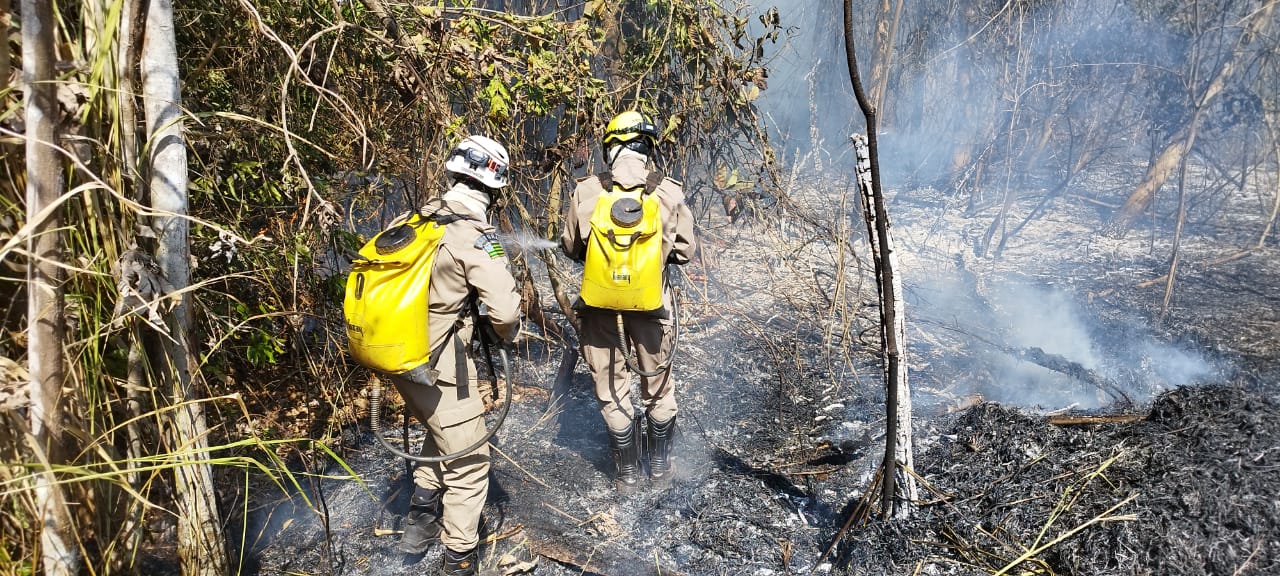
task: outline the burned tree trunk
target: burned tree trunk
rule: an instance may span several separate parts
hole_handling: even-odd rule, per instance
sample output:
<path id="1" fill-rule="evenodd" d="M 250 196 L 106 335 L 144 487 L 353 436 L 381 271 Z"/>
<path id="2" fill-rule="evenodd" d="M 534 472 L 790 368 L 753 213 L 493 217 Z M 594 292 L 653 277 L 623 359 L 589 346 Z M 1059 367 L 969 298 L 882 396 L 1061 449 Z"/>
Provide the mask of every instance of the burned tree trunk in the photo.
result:
<path id="1" fill-rule="evenodd" d="M 1263 230 L 1260 235 L 1255 247 L 1262 248 L 1265 244 L 1280 214 L 1280 180 L 1274 184 L 1274 196 L 1270 212 Z M 1277 161 L 1280 162 L 1280 111 L 1269 111 L 1265 116 L 1265 121 L 1270 132 L 1274 155 Z"/>
<path id="2" fill-rule="evenodd" d="M 905 335 L 901 284 L 895 273 L 896 259 L 887 210 L 880 183 L 877 150 L 877 110 L 864 91 L 858 71 L 854 44 L 851 0 L 844 0 L 844 34 L 849 74 L 857 101 L 866 121 L 867 133 L 865 140 L 858 133 L 852 136 L 859 155 L 859 178 L 880 299 L 882 347 L 886 388 L 886 440 L 882 480 L 882 516 L 904 518 L 910 515 L 909 503 L 917 499 L 917 486 L 906 470 L 914 467 L 911 432 L 911 402 L 904 353 Z"/>
<path id="3" fill-rule="evenodd" d="M 1171 139 L 1151 163 L 1142 182 L 1132 192 L 1113 221 L 1111 228 L 1114 234 L 1124 234 L 1152 202 L 1158 190 L 1165 184 L 1172 173 L 1183 160 L 1194 143 L 1196 132 L 1194 119 Z"/>
<path id="4" fill-rule="evenodd" d="M 144 109 L 148 132 L 151 203 L 157 214 L 152 223 L 159 244 L 156 259 L 166 279 L 174 288 L 172 309 L 167 320 L 169 335 L 158 354 L 163 360 L 152 365 L 159 366 L 176 409 L 172 411 L 173 426 L 169 430 L 169 448 L 184 462 L 175 468 L 175 486 L 179 508 L 178 544 L 181 568 L 184 575 L 220 576 L 229 573 L 228 560 L 208 455 L 208 434 L 203 409 L 193 385 L 194 356 L 189 339 L 191 310 L 181 292 L 188 287 L 190 275 L 186 145 L 183 132 L 172 0 L 151 0 L 147 9 L 141 63 Z"/>
<path id="5" fill-rule="evenodd" d="M 63 285 L 66 276 L 62 266 L 61 210 L 57 205 L 64 184 L 56 131 L 58 109 L 54 71 L 54 28 L 56 24 L 50 3 L 33 0 L 23 0 L 20 5 L 22 24 L 22 61 L 26 131 L 26 212 L 30 228 L 27 244 L 27 314 L 31 447 L 43 471 L 35 476 L 35 501 L 39 516 L 30 521 L 40 526 L 40 563 L 46 576 L 77 574 L 81 568 L 78 545 L 73 539 L 71 518 L 63 489 L 54 476 L 52 465 L 61 464 L 70 447 L 64 446 L 65 434 L 63 386 L 66 375 L 62 353 L 65 328 L 63 298 Z"/>

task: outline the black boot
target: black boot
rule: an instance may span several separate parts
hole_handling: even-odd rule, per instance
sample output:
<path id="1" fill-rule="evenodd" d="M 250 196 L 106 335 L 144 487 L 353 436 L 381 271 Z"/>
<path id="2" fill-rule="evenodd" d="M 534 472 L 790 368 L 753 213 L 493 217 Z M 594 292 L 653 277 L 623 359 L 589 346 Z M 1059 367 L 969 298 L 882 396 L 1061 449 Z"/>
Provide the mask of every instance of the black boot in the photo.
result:
<path id="1" fill-rule="evenodd" d="M 415 487 L 415 492 L 411 500 L 409 509 L 403 521 L 403 532 L 399 546 L 400 551 L 407 554 L 422 554 L 434 542 L 438 541 L 441 530 L 440 517 L 440 509 L 441 491 Z"/>
<path id="2" fill-rule="evenodd" d="M 442 565 L 440 574 L 443 576 L 473 576 L 477 575 L 477 565 L 478 561 L 476 549 L 474 548 L 465 552 L 458 552 L 446 547 L 442 556 Z"/>
<path id="3" fill-rule="evenodd" d="M 638 420 L 633 420 L 632 425 L 622 430 L 609 430 L 612 452 L 616 469 L 615 486 L 621 492 L 628 492 L 637 487 L 641 476 L 640 467 L 641 443 Z"/>
<path id="4" fill-rule="evenodd" d="M 649 474 L 654 484 L 660 486 L 668 484 L 672 476 L 672 464 L 671 453 L 676 427 L 676 417 L 674 416 L 664 422 L 659 422 L 646 415 L 648 423 L 647 440 Z"/>

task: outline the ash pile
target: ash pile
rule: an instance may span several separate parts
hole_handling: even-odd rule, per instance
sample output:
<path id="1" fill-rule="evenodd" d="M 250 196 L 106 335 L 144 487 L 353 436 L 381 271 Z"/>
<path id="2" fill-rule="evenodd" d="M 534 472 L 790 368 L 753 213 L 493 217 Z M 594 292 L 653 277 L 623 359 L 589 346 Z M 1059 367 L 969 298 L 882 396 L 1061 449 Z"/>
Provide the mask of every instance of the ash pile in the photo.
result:
<path id="1" fill-rule="evenodd" d="M 917 459 L 928 500 L 908 521 L 872 522 L 846 534 L 838 547 L 837 566 L 849 574 L 981 574 L 1136 575 L 1280 574 L 1280 444 L 1280 407 L 1273 397 L 1240 385 L 1174 389 L 1157 398 L 1144 418 L 1131 422 L 1055 426 L 1049 419 L 988 403 L 960 413 L 938 443 Z"/>
<path id="2" fill-rule="evenodd" d="M 840 457 L 830 449 L 813 452 L 792 449 L 785 460 L 777 448 L 785 433 L 760 411 L 770 392 L 765 388 L 731 390 L 737 381 L 714 377 L 724 384 L 691 389 L 686 399 L 689 412 L 676 453 L 678 477 L 669 488 L 621 495 L 614 489 L 609 445 L 586 374 L 579 372 L 568 395 L 557 403 L 542 385 L 553 377 L 555 357 L 532 357 L 513 393 L 511 413 L 495 440 L 489 497 L 482 519 L 480 565 L 485 575 L 530 573 L 543 576 L 596 575 L 623 576 L 654 574 L 672 575 L 801 573 L 811 569 L 834 530 L 845 490 L 819 489 L 839 477 L 850 490 L 861 480 L 851 454 Z M 435 545 L 423 555 L 402 555 L 395 548 L 411 488 L 404 462 L 388 455 L 368 432 L 349 429 L 338 452 L 362 480 L 354 483 L 334 465 L 290 497 L 258 502 L 248 527 L 244 574 L 284 574 L 385 575 L 433 573 L 439 565 L 440 547 Z M 688 377 L 707 378 L 760 352 L 749 345 L 726 354 L 723 363 L 709 362 Z M 422 442 L 417 424 L 410 426 L 410 445 Z"/>

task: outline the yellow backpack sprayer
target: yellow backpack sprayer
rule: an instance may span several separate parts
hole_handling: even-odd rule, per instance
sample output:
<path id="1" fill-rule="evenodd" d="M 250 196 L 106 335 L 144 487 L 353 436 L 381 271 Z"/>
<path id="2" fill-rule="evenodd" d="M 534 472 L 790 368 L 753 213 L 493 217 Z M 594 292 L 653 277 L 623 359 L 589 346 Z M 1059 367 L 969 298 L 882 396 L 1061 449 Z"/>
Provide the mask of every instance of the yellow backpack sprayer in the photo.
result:
<path id="1" fill-rule="evenodd" d="M 580 296 L 585 304 L 594 308 L 618 311 L 616 317 L 619 342 L 622 349 L 628 350 L 622 312 L 648 312 L 665 318 L 670 314 L 663 306 L 663 292 L 668 280 L 662 254 L 662 225 L 660 201 L 654 192 L 665 177 L 655 170 L 649 173 L 643 186 L 623 189 L 614 182 L 611 173 L 606 171 L 597 175 L 604 192 L 597 199 L 591 216 Z M 632 352 L 626 352 L 627 365 L 633 372 L 646 377 L 657 376 L 670 367 L 679 334 L 678 312 L 673 318 L 674 340 L 672 353 L 664 363 L 651 373 L 640 369 Z"/>
<path id="2" fill-rule="evenodd" d="M 434 386 L 438 373 L 434 368 L 439 359 L 439 350 L 430 350 L 428 328 L 428 292 L 432 268 L 446 225 L 465 216 L 435 212 L 425 215 L 415 212 L 406 220 L 379 233 L 361 248 L 348 276 L 344 304 L 344 313 L 350 353 L 357 362 L 381 375 L 392 375 L 418 385 Z M 464 305 L 460 316 L 470 312 L 475 320 L 473 332 L 479 340 L 494 380 L 498 375 L 489 346 L 497 346 L 506 382 L 507 398 L 492 428 L 474 444 L 456 452 L 440 456 L 409 455 L 407 443 L 408 414 L 405 418 L 404 450 L 397 448 L 383 436 L 381 423 L 382 383 L 377 379 L 370 391 L 370 425 L 380 443 L 398 457 L 418 462 L 443 462 L 463 456 L 481 447 L 497 432 L 509 411 L 512 385 L 512 374 L 507 354 L 500 341 L 490 342 L 476 305 L 473 301 Z M 456 333 L 462 323 L 461 318 L 451 329 L 446 341 L 457 338 Z"/>

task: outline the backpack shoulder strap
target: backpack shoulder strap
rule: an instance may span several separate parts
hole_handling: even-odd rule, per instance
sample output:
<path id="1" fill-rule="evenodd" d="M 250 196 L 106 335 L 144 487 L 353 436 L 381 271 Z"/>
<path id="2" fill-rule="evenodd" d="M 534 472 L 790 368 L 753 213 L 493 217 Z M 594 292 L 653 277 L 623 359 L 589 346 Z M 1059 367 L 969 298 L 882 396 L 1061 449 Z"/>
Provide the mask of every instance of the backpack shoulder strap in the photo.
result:
<path id="1" fill-rule="evenodd" d="M 479 221 L 474 217 L 467 214 L 463 214 L 456 212 L 450 207 L 442 201 L 439 206 L 430 212 L 422 215 L 424 222 L 434 222 L 444 226 L 461 220 L 474 221 Z"/>
<path id="2" fill-rule="evenodd" d="M 652 194 L 666 177 L 660 171 L 649 171 L 644 184 L 644 195 Z M 614 180 L 610 171 L 604 171 L 597 174 L 596 176 L 605 192 L 611 191 L 614 185 Z M 627 188 L 627 190 L 632 190 L 635 188 Z"/>
<path id="3" fill-rule="evenodd" d="M 462 220 L 468 220 L 472 221 L 477 220 L 473 217 L 455 213 L 449 213 L 445 214 L 436 214 L 427 220 L 433 221 L 443 226 Z"/>
<path id="4" fill-rule="evenodd" d="M 662 182 L 665 178 L 665 175 L 658 171 L 654 170 L 649 172 L 646 178 L 644 193 L 646 194 L 652 194 Z"/>

